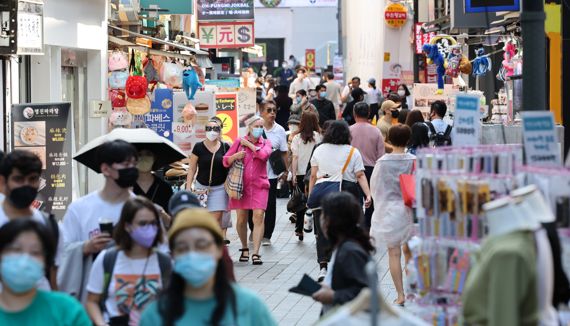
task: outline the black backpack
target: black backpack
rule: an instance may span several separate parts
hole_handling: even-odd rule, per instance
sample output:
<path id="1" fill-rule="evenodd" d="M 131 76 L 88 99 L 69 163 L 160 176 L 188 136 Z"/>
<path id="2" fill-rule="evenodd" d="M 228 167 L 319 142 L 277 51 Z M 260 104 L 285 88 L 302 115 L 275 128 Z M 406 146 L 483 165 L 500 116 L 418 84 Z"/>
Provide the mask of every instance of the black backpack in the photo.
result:
<path id="1" fill-rule="evenodd" d="M 451 134 L 452 130 L 452 126 L 448 125 L 444 133 L 439 132 L 439 134 L 435 129 L 434 125 L 431 122 L 427 121 L 429 122 L 425 122 L 428 127 L 430 130 L 430 143 L 431 143 L 433 147 L 447 146 L 451 146 L 452 145 Z"/>

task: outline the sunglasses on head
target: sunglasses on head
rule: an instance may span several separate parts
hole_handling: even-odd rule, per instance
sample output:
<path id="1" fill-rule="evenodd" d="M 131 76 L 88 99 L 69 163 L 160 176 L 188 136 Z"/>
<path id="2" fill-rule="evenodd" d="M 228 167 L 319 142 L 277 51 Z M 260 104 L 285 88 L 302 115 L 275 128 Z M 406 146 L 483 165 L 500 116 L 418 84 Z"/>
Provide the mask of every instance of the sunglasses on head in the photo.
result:
<path id="1" fill-rule="evenodd" d="M 221 127 L 217 126 L 206 126 L 205 129 L 205 131 L 214 131 L 218 132 L 221 131 Z"/>

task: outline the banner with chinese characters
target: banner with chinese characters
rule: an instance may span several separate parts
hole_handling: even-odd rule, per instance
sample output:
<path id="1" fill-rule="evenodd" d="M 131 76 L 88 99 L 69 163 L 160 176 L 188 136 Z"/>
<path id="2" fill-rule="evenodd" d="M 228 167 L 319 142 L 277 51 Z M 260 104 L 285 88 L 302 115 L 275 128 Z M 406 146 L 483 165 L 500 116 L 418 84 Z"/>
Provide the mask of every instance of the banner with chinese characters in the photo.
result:
<path id="1" fill-rule="evenodd" d="M 72 140 L 70 103 L 51 103 L 49 104 L 17 104 L 12 106 L 11 115 L 11 121 L 12 137 L 11 142 L 13 150 L 25 150 L 36 154 L 42 162 L 42 173 L 40 178 L 39 193 L 32 205 L 36 208 L 53 214 L 61 220 L 72 198 Z"/>
<path id="2" fill-rule="evenodd" d="M 151 111 L 144 116 L 144 120 L 147 127 L 153 130 L 158 134 L 172 141 L 173 139 L 172 131 L 173 115 L 173 91 L 170 89 L 156 89 L 154 93 L 154 99 L 151 104 Z"/>
<path id="3" fill-rule="evenodd" d="M 238 93 L 216 93 L 216 113 L 217 117 L 221 119 L 223 124 L 222 135 L 224 141 L 232 143 L 238 136 L 238 131 L 239 127 L 238 120 Z"/>
<path id="4" fill-rule="evenodd" d="M 207 90 L 203 91 L 198 91 L 195 95 L 195 99 L 191 101 L 188 100 L 184 92 L 175 92 L 173 97 L 174 109 L 174 120 L 172 128 L 173 134 L 173 142 L 177 145 L 188 155 L 190 155 L 193 147 L 196 143 L 205 140 L 205 126 L 208 120 L 216 114 L 216 110 L 215 95 L 213 90 Z M 183 111 L 188 103 L 192 104 L 194 110 L 189 110 L 188 114 L 184 115 Z"/>
<path id="5" fill-rule="evenodd" d="M 199 32 L 200 46 L 203 48 L 242 48 L 254 46 L 254 25 L 253 21 L 248 22 L 208 22 L 210 23 L 199 22 Z"/>
<path id="6" fill-rule="evenodd" d="M 254 9 L 253 0 L 229 0 L 221 1 L 201 0 L 197 0 L 198 21 L 217 20 L 254 20 Z M 184 2 L 182 0 L 177 1 Z"/>

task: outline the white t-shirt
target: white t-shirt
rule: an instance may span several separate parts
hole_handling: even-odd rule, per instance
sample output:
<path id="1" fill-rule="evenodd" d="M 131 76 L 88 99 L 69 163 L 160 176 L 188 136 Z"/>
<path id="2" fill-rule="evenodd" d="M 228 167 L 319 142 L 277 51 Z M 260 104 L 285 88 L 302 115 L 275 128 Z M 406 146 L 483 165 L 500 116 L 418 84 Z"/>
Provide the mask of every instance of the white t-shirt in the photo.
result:
<path id="1" fill-rule="evenodd" d="M 146 305 L 155 299 L 157 294 L 162 287 L 160 268 L 156 252 L 147 258 L 139 259 L 132 259 L 127 257 L 123 251 L 119 251 L 117 257 L 113 270 L 109 285 L 107 298 L 105 302 L 105 307 L 109 317 L 113 317 L 123 315 L 130 311 L 131 321 L 138 321 L 140 314 L 144 309 Z M 104 256 L 107 250 L 103 250 L 94 261 L 86 288 L 88 292 L 96 294 L 102 294 L 104 285 L 104 273 L 103 262 Z"/>
<path id="2" fill-rule="evenodd" d="M 300 176 L 305 175 L 307 166 L 309 163 L 314 146 L 322 141 L 322 136 L 318 133 L 314 131 L 314 137 L 315 141 L 313 142 L 304 143 L 299 133 L 292 138 L 291 147 L 292 155 L 298 157 L 298 161 L 296 175 Z"/>
<path id="3" fill-rule="evenodd" d="M 270 130 L 264 128 L 265 136 L 270 140 L 273 150 L 277 150 L 283 152 L 287 152 L 288 148 L 287 137 L 285 129 L 275 122 L 273 126 Z M 278 177 L 273 171 L 270 165 L 269 160 L 267 163 L 267 171 L 268 179 L 275 179 Z"/>
<path id="4" fill-rule="evenodd" d="M 336 145 L 326 143 L 328 144 L 322 144 L 316 148 L 312 158 L 311 159 L 311 167 L 318 167 L 317 178 L 316 183 L 327 182 L 340 182 L 344 180 L 353 182 L 357 182 L 356 175 L 357 172 L 365 170 L 362 157 L 359 151 L 356 147 L 345 172 L 341 178 L 341 172 L 349 155 L 351 147 L 350 145 Z"/>
<path id="5" fill-rule="evenodd" d="M 377 89 L 372 88 L 368 88 L 366 91 L 366 100 L 367 104 L 378 104 L 379 102 L 380 96 L 380 91 Z"/>
<path id="6" fill-rule="evenodd" d="M 100 233 L 99 222 L 101 218 L 110 219 L 114 225 L 118 222 L 124 202 L 112 203 L 103 200 L 99 191 L 95 191 L 72 202 L 69 206 L 63 220 L 63 235 L 65 243 L 81 242 L 89 240 Z"/>

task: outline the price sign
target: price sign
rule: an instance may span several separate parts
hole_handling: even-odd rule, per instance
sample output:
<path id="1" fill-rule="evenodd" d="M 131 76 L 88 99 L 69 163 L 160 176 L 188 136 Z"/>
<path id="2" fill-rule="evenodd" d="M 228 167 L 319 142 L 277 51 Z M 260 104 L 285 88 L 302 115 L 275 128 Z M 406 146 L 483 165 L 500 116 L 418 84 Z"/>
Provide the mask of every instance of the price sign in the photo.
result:
<path id="1" fill-rule="evenodd" d="M 551 167 L 557 167 L 561 166 L 561 158 L 558 137 L 556 133 L 553 113 L 549 111 L 536 111 L 532 112 L 522 112 L 523 124 L 523 137 L 526 160 L 527 165 Z"/>
<path id="2" fill-rule="evenodd" d="M 480 115 L 479 111 L 480 103 L 480 97 L 475 95 L 458 94 L 456 98 L 456 104 L 454 124 L 452 132 L 453 146 L 478 145 L 480 141 L 481 130 L 482 126 L 479 120 Z"/>

